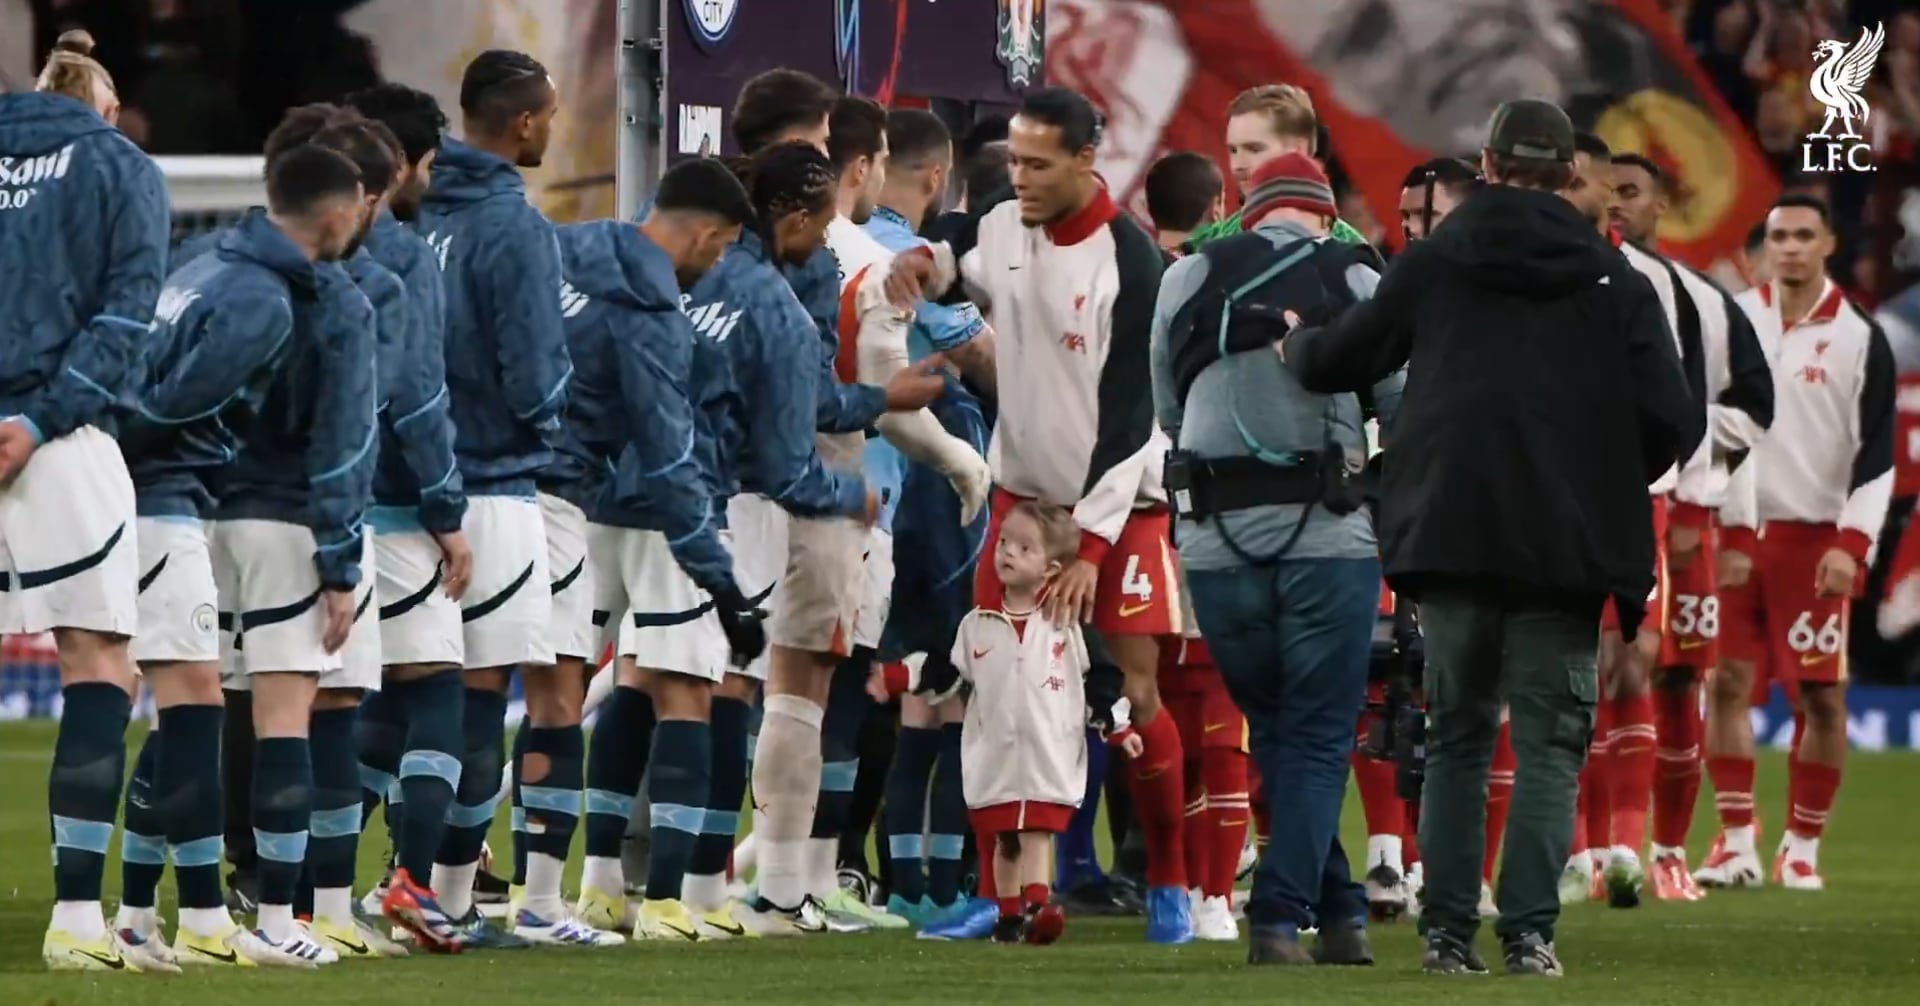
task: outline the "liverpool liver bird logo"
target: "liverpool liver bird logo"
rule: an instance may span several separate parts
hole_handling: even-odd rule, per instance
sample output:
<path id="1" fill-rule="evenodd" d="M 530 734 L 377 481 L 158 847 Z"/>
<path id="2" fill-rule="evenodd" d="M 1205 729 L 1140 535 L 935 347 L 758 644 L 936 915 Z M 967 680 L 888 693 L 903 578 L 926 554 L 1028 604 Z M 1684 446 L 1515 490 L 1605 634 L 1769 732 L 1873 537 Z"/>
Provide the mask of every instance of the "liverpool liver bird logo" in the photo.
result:
<path id="1" fill-rule="evenodd" d="M 1846 140 L 1863 138 L 1854 125 L 1856 119 L 1864 122 L 1869 118 L 1870 108 L 1861 94 L 1872 72 L 1884 39 L 1883 25 L 1877 25 L 1870 30 L 1863 27 L 1859 39 L 1851 45 L 1835 40 L 1822 40 L 1812 55 L 1818 63 L 1811 75 L 1809 84 L 1812 96 L 1826 107 L 1826 118 L 1820 130 L 1809 135 L 1808 139 Z M 1831 132 L 1837 118 L 1842 121 L 1843 131 L 1837 138 Z"/>

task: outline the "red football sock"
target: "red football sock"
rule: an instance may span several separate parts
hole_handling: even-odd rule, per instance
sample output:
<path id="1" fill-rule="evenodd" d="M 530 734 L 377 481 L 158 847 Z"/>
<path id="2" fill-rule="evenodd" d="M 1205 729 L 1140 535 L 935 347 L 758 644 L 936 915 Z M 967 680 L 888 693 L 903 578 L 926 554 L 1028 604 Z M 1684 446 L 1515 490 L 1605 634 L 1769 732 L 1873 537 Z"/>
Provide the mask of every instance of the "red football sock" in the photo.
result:
<path id="1" fill-rule="evenodd" d="M 1021 899 L 1017 896 L 1011 897 L 1001 896 L 996 899 L 1001 918 L 1016 917 L 1022 914 L 1022 906 Z"/>
<path id="2" fill-rule="evenodd" d="M 1184 789 L 1186 797 L 1182 827 L 1186 877 L 1190 885 L 1199 885 L 1207 874 L 1211 850 L 1211 795 L 1204 782 L 1199 748 L 1197 744 L 1186 752 Z"/>
<path id="3" fill-rule="evenodd" d="M 1715 803 L 1722 828 L 1749 827 L 1754 823 L 1754 794 L 1755 760 L 1750 757 L 1711 755 L 1706 758 L 1706 768 L 1715 790 Z"/>
<path id="4" fill-rule="evenodd" d="M 1397 835 L 1405 831 L 1405 802 L 1398 797 L 1395 786 L 1396 765 L 1392 762 L 1374 759 L 1355 751 L 1351 757 L 1352 770 L 1363 808 L 1368 835 Z"/>
<path id="5" fill-rule="evenodd" d="M 1698 684 L 1679 690 L 1662 690 L 1656 693 L 1656 765 L 1653 789 L 1653 841 L 1656 845 L 1674 848 L 1684 847 L 1690 829 L 1701 777 L 1700 745 L 1702 733 Z"/>
<path id="6" fill-rule="evenodd" d="M 1503 837 L 1512 797 L 1516 759 L 1511 743 L 1510 724 L 1502 723 L 1496 741 L 1489 777 L 1483 861 L 1483 878 L 1489 885 L 1493 882 L 1497 860 Z"/>
<path id="7" fill-rule="evenodd" d="M 1049 893 L 1047 884 L 1037 883 L 1025 885 L 1022 889 L 1021 899 L 1025 906 L 1036 907 L 1043 907 L 1049 902 Z"/>
<path id="8" fill-rule="evenodd" d="M 1422 860 L 1418 840 L 1418 805 L 1403 801 L 1404 818 L 1406 822 L 1402 845 L 1404 872 L 1409 871 Z"/>
<path id="9" fill-rule="evenodd" d="M 1646 840 L 1646 829 L 1656 761 L 1656 734 L 1653 697 L 1649 691 L 1636 695 L 1618 697 L 1612 700 L 1614 716 L 1609 742 L 1610 845 L 1640 851 Z"/>
<path id="10" fill-rule="evenodd" d="M 1240 856 L 1245 844 L 1249 815 L 1249 797 L 1247 787 L 1249 757 L 1245 753 L 1230 747 L 1215 747 L 1204 750 L 1202 759 L 1208 793 L 1208 817 L 1212 834 L 1207 840 L 1211 847 L 1206 858 L 1206 873 L 1188 878 L 1190 883 L 1197 882 L 1206 897 L 1231 897 Z"/>
<path id="11" fill-rule="evenodd" d="M 1609 702 L 1603 701 L 1596 706 L 1594 734 L 1590 743 L 1587 761 L 1579 780 L 1581 802 L 1584 806 L 1585 850 L 1606 849 L 1610 842 L 1611 801 L 1610 796 L 1611 763 L 1608 740 L 1612 717 Z"/>
<path id="12" fill-rule="evenodd" d="M 1129 782 L 1136 814 L 1145 833 L 1147 858 L 1147 882 L 1150 887 L 1171 886 L 1186 890 L 1184 841 L 1183 756 L 1179 735 L 1171 717 L 1162 711 L 1134 727 L 1144 742 L 1144 752 L 1130 763 Z"/>
<path id="13" fill-rule="evenodd" d="M 1840 767 L 1801 760 L 1794 762 L 1790 769 L 1791 777 L 1790 790 L 1794 794 L 1789 827 L 1792 833 L 1802 838 L 1817 839 L 1822 835 L 1840 785 L 1842 772 Z"/>

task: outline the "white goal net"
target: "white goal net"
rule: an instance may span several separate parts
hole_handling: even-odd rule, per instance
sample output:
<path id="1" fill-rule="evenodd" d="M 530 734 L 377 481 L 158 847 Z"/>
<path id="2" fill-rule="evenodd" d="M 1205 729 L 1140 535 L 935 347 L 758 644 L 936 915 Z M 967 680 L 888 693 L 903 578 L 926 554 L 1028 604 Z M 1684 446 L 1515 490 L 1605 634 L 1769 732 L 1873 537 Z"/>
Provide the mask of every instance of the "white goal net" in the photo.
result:
<path id="1" fill-rule="evenodd" d="M 175 246 L 188 239 L 233 224 L 249 207 L 265 204 L 263 160 L 260 156 L 162 156 L 154 158 L 164 176 L 171 205 L 172 220 L 171 243 Z"/>

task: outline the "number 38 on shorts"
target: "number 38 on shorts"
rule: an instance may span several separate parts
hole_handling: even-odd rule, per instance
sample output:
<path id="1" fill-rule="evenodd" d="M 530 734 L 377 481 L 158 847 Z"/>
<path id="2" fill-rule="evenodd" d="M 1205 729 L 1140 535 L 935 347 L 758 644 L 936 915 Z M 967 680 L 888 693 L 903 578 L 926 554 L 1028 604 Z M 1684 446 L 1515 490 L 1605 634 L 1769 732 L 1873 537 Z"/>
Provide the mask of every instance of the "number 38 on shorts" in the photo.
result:
<path id="1" fill-rule="evenodd" d="M 1721 607 L 1719 598 L 1712 594 L 1677 593 L 1669 594 L 1662 634 L 1660 667 L 1691 667 L 1704 672 L 1718 660 L 1717 641 L 1721 631 Z"/>

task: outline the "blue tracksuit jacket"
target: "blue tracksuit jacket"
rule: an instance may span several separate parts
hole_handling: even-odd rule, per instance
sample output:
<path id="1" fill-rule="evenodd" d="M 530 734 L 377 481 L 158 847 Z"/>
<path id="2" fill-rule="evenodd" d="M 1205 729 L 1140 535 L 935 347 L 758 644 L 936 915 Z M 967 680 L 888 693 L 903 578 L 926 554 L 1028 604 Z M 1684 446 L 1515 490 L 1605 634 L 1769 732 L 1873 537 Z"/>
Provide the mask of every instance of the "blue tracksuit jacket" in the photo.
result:
<path id="1" fill-rule="evenodd" d="M 146 335 L 165 273 L 170 214 L 163 178 L 151 159 L 87 106 L 59 94 L 0 94 L 0 306 L 0 417 L 21 416 L 40 443 L 88 425 L 111 424 L 112 408 L 138 362 L 138 344 Z"/>
<path id="2" fill-rule="evenodd" d="M 667 538 L 678 563 L 696 585 L 713 594 L 736 592 L 732 558 L 721 540 L 711 490 L 713 475 L 701 467 L 712 458 L 711 436 L 697 419 L 688 393 L 694 349 L 692 329 L 679 306 L 680 290 L 669 255 L 631 224 L 604 220 L 558 228 L 568 293 L 563 300 L 569 346 L 574 365 L 554 490 L 579 504 L 595 523 L 659 531 Z"/>
<path id="3" fill-rule="evenodd" d="M 765 495 L 798 516 L 857 515 L 864 511 L 865 486 L 858 474 L 826 470 L 814 449 L 822 372 L 818 331 L 772 261 L 759 237 L 748 231 L 682 301 L 696 338 L 693 397 L 713 432 L 715 457 L 709 461 L 716 497 L 728 498 L 742 490 Z"/>
<path id="4" fill-rule="evenodd" d="M 783 265 L 782 270 L 818 333 L 820 341 L 817 386 L 818 399 L 816 418 L 818 432 L 839 433 L 863 431 L 872 425 L 886 410 L 884 389 L 866 385 L 841 383 L 834 367 L 838 352 L 838 319 L 840 292 L 840 268 L 832 251 L 823 245 L 801 266 Z"/>
<path id="5" fill-rule="evenodd" d="M 378 401 L 375 322 L 372 305 L 342 268 L 330 263 L 313 267 L 313 298 L 305 302 L 288 289 L 292 322 L 282 358 L 263 385 L 242 398 L 250 405 L 225 425 L 234 433 L 235 458 L 218 479 L 214 517 L 221 519 L 260 519 L 300 524 L 312 530 L 317 546 L 314 559 L 322 584 L 329 589 L 349 589 L 359 583 L 363 516 L 370 496 Z M 181 277 L 245 256 L 276 262 L 286 262 L 286 241 L 261 213 L 253 213 L 222 240 L 216 256 L 203 256 L 182 269 Z M 194 414 L 178 409 L 163 419 Z"/>
<path id="6" fill-rule="evenodd" d="M 403 300 L 397 314 L 405 324 L 391 340 L 385 315 L 381 319 L 381 386 L 384 403 L 373 487 L 374 503 L 389 517 L 413 518 L 423 529 L 438 533 L 459 530 L 466 508 L 463 483 L 454 461 L 454 428 L 449 413 L 444 336 L 446 303 L 442 277 L 427 242 L 384 212 L 369 231 L 361 258 L 369 257 L 397 278 L 403 289 Z"/>
<path id="7" fill-rule="evenodd" d="M 316 267 L 260 214 L 220 234 L 207 250 L 170 275 L 159 298 L 153 331 L 144 339 L 131 386 L 121 398 L 120 441 L 135 487 L 139 515 L 201 517 L 211 510 L 224 469 L 238 456 L 238 430 L 256 424 L 270 384 L 292 345 L 297 316 L 310 316 L 318 294 L 319 278 Z"/>
<path id="8" fill-rule="evenodd" d="M 455 431 L 455 456 L 468 494 L 534 496 L 536 476 L 551 464 L 570 368 L 561 314 L 559 252 L 552 224 L 527 201 L 523 180 L 514 165 L 498 157 L 448 138 L 440 147 L 417 227 L 439 261 L 445 283 L 446 376 Z"/>

